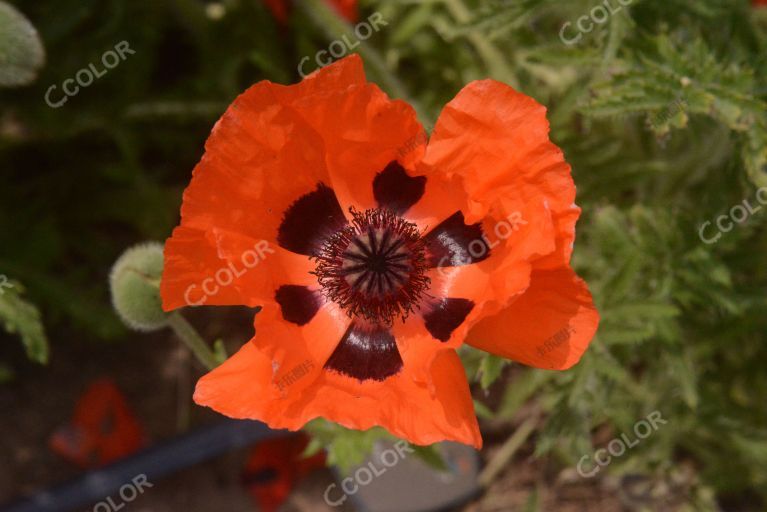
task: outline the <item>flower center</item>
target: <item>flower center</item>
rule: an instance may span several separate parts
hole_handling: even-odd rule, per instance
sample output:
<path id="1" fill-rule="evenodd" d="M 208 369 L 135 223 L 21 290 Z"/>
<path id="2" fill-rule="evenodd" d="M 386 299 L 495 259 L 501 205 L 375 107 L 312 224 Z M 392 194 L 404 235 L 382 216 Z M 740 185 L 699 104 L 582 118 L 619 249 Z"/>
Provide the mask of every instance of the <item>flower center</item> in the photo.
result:
<path id="1" fill-rule="evenodd" d="M 352 208 L 353 222 L 328 238 L 316 259 L 317 265 L 314 272 L 326 296 L 344 308 L 349 316 L 356 317 L 361 316 L 370 321 L 382 324 L 391 324 L 395 316 L 401 316 L 403 320 L 419 305 L 419 299 L 430 283 L 430 279 L 425 275 L 426 269 L 425 245 L 415 224 L 407 221 L 386 209 L 371 209 L 361 213 Z"/>

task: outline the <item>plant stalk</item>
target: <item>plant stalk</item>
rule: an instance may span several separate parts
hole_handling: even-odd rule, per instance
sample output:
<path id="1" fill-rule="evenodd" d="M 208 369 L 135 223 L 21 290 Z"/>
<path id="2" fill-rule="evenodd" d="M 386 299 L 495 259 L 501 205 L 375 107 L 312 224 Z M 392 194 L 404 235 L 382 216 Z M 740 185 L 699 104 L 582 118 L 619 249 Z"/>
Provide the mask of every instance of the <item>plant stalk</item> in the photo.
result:
<path id="1" fill-rule="evenodd" d="M 179 312 L 173 312 L 168 317 L 168 323 L 177 335 L 184 343 L 201 363 L 210 371 L 218 366 L 217 360 L 213 352 L 196 330 Z"/>

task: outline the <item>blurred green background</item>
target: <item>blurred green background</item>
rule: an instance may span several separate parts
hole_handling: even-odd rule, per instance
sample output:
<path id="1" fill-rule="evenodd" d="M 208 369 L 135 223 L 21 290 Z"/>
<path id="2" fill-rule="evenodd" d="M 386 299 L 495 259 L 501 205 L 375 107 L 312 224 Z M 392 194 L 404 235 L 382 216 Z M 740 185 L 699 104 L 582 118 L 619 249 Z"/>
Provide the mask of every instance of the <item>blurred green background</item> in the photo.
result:
<path id="1" fill-rule="evenodd" d="M 603 318 L 597 337 L 579 365 L 563 374 L 530 369 L 470 351 L 463 353 L 483 425 L 501 441 L 532 417 L 535 427 L 526 442 L 530 457 L 509 462 L 509 472 L 533 459 L 544 460 L 538 486 L 568 477 L 580 459 L 657 409 L 669 423 L 600 473 L 598 479 L 615 478 L 622 487 L 639 479 L 646 489 L 625 507 L 652 510 L 767 510 L 767 230 L 767 207 L 753 213 L 709 244 L 698 233 L 706 220 L 705 238 L 717 236 L 716 219 L 747 199 L 754 207 L 767 183 L 767 9 L 745 0 L 606 0 L 382 1 L 360 1 L 359 20 L 379 12 L 387 24 L 360 45 L 370 78 L 392 95 L 412 101 L 428 128 L 463 84 L 490 76 L 513 86 L 548 106 L 552 137 L 572 164 L 582 215 L 577 230 L 573 265 L 588 283 Z M 69 343 L 97 347 L 135 345 L 133 350 L 153 351 L 123 327 L 111 309 L 107 282 L 110 266 L 126 247 L 145 240 L 164 240 L 177 223 L 181 196 L 214 122 L 237 94 L 259 79 L 290 83 L 300 80 L 297 65 L 352 29 L 320 0 L 298 0 L 283 23 L 259 0 L 43 0 L 11 2 L 38 31 L 44 57 L 24 21 L 0 1 L 0 273 L 11 283 L 0 289 L 0 319 L 5 327 L 0 354 L 0 377 L 8 387 L 39 377 L 38 365 L 72 357 Z M 56 109 L 45 103 L 45 92 L 71 78 L 123 40 L 136 52 Z M 329 446 L 332 462 L 347 464 L 359 459 L 379 433 L 353 433 L 324 424 L 313 428 L 319 445 Z M 573 43 L 579 19 L 601 4 L 615 11 Z M 527 506 L 540 509 L 539 491 L 532 483 Z M 226 331 L 205 333 L 211 337 L 228 336 Z"/>

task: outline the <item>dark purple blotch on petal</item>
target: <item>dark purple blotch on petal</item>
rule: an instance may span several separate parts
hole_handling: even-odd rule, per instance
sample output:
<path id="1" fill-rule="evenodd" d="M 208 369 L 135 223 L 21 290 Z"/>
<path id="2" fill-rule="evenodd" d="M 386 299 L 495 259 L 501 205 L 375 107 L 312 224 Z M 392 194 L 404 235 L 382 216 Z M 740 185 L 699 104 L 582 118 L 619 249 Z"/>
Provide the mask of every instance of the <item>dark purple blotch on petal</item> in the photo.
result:
<path id="1" fill-rule="evenodd" d="M 461 325 L 474 306 L 474 302 L 470 300 L 461 298 L 448 298 L 439 300 L 435 303 L 425 312 L 423 316 L 425 323 L 427 329 L 433 337 L 443 342 L 448 341 L 452 333 L 457 327 Z"/>
<path id="2" fill-rule="evenodd" d="M 463 213 L 459 211 L 445 220 L 424 236 L 426 244 L 428 263 L 429 267 L 441 267 L 466 265 L 482 261 L 488 258 L 490 254 L 490 248 L 484 236 L 480 223 L 466 225 L 464 219 Z"/>
<path id="3" fill-rule="evenodd" d="M 397 161 L 392 161 L 385 169 L 376 175 L 373 182 L 373 192 L 379 207 L 388 209 L 400 215 L 404 213 L 411 207 L 420 200 L 424 193 L 427 178 L 423 176 L 410 177 Z"/>
<path id="4" fill-rule="evenodd" d="M 347 222 L 333 190 L 324 184 L 319 182 L 317 189 L 298 198 L 285 212 L 281 223 L 278 229 L 277 241 L 280 246 L 293 252 L 310 256 L 315 256 L 319 254 L 323 243 L 327 238 L 345 226 Z"/>
<path id="5" fill-rule="evenodd" d="M 394 338 L 387 328 L 381 327 L 372 327 L 362 326 L 354 322 L 349 327 L 333 353 L 323 367 L 325 368 L 362 381 L 369 380 L 381 381 L 397 373 L 401 370 L 403 363 Z"/>
<path id="6" fill-rule="evenodd" d="M 283 285 L 276 291 L 275 298 L 281 307 L 282 315 L 285 320 L 301 326 L 307 324 L 316 314 L 322 304 L 322 299 L 321 295 L 305 286 L 293 285 Z"/>

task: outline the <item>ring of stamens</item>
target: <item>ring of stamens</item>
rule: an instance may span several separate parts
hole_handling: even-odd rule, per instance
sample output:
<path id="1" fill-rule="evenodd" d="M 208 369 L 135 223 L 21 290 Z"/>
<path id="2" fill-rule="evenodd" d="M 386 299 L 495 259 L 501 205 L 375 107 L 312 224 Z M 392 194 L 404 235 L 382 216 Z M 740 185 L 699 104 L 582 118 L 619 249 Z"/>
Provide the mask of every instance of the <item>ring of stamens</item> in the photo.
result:
<path id="1" fill-rule="evenodd" d="M 361 212 L 351 208 L 352 222 L 328 238 L 317 257 L 317 265 L 314 272 L 325 296 L 337 303 L 352 317 L 361 316 L 370 321 L 382 324 L 391 324 L 395 316 L 401 316 L 404 321 L 408 314 L 418 308 L 421 296 L 430 284 L 430 280 L 425 274 L 427 269 L 424 243 L 416 225 L 403 219 L 388 209 L 371 209 Z"/>

